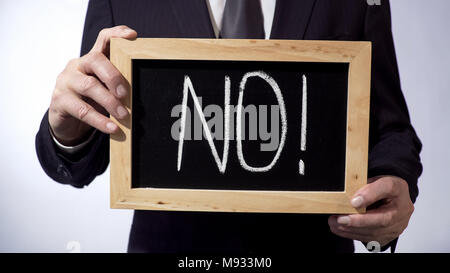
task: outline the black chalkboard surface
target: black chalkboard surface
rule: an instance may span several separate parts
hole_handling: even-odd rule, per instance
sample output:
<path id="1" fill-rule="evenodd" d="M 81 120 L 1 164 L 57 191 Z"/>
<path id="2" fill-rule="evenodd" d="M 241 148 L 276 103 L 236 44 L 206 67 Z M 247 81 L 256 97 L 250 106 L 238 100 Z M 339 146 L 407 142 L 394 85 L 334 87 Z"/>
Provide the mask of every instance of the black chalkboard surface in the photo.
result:
<path id="1" fill-rule="evenodd" d="M 133 187 L 205 189 L 272 190 L 305 191 L 344 191 L 348 64 L 340 63 L 210 61 L 190 60 L 133 60 L 133 100 L 132 145 Z M 244 75 L 250 72 L 263 72 L 271 77 L 279 87 L 285 106 L 287 126 L 284 146 L 277 161 L 270 170 L 255 172 L 244 169 L 239 162 L 236 137 L 237 111 L 230 111 L 230 138 L 226 168 L 222 174 L 214 158 L 191 94 L 187 94 L 187 101 L 189 130 L 185 130 L 180 170 L 177 168 L 179 148 L 179 130 L 185 78 L 189 77 L 197 97 L 201 98 L 202 110 L 207 115 L 204 120 L 216 124 L 210 128 L 210 132 L 218 132 L 214 141 L 218 156 L 222 161 L 224 142 L 223 138 L 225 77 L 229 77 L 230 89 L 230 106 L 236 110 L 239 94 L 239 88 Z M 282 132 L 280 108 L 275 94 L 270 84 L 260 77 L 254 76 L 247 79 L 243 97 L 244 122 L 242 122 L 242 153 L 248 166 L 263 167 L 269 165 L 276 155 Z M 306 131 L 305 150 L 301 149 L 302 110 L 303 96 L 306 95 Z M 211 113 L 208 109 L 222 110 Z M 304 80 L 307 86 L 303 95 Z M 304 169 L 300 173 L 300 163 Z"/>
<path id="2" fill-rule="evenodd" d="M 132 41 L 113 37 L 110 44 L 110 59 L 131 86 L 131 92 L 122 101 L 131 114 L 123 120 L 112 119 L 121 129 L 110 137 L 111 207 L 131 209 L 230 212 L 310 213 L 362 213 L 365 209 L 354 209 L 349 202 L 356 191 L 367 183 L 367 175 L 371 58 L 371 42 L 220 39 L 183 39 L 139 38 Z"/>

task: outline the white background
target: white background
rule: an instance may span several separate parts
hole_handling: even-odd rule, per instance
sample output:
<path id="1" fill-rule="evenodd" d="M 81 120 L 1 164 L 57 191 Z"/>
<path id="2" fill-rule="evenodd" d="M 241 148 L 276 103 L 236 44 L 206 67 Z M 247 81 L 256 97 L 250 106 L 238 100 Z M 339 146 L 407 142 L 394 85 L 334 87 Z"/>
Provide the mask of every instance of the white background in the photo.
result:
<path id="1" fill-rule="evenodd" d="M 35 151 L 34 138 L 43 114 L 48 106 L 57 74 L 62 70 L 69 59 L 78 57 L 80 46 L 87 1 L 74 0 L 6 1 L 0 2 L 0 152 L 0 252 L 68 252 L 68 241 L 78 241 L 82 252 L 125 252 L 132 215 L 131 211 L 109 209 L 109 170 L 88 187 L 81 190 L 55 183 L 45 175 L 38 162 Z M 449 21 L 450 0 L 392 0 L 393 29 L 403 89 L 415 128 L 424 145 L 422 156 L 424 171 L 419 183 L 420 194 L 409 226 L 399 240 L 397 252 L 450 252 L 450 182 L 447 175 L 450 168 L 450 106 L 450 86 Z M 360 243 L 356 243 L 357 251 L 366 252 Z"/>

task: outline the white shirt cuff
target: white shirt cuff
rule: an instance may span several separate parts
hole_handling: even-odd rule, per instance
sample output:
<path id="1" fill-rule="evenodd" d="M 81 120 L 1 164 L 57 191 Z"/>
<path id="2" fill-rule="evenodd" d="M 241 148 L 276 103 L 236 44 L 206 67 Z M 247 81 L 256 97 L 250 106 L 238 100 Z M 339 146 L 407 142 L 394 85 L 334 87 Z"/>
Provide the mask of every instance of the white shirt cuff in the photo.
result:
<path id="1" fill-rule="evenodd" d="M 50 134 L 53 140 L 56 145 L 60 150 L 69 154 L 73 154 L 79 151 L 92 141 L 93 137 L 97 130 L 93 130 L 93 131 L 89 137 L 88 139 L 77 145 L 73 146 L 67 146 L 60 143 L 56 138 L 54 134 L 51 129 L 52 128 L 49 128 Z"/>

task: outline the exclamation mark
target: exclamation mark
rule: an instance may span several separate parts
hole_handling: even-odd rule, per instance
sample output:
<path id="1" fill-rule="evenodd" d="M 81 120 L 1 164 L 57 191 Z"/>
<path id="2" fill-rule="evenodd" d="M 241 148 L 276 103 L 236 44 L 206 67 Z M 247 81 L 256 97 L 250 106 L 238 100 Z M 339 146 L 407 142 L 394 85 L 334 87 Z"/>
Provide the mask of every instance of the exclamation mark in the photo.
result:
<path id="1" fill-rule="evenodd" d="M 301 132 L 300 147 L 302 152 L 306 151 L 306 145 L 307 123 L 307 79 L 305 75 L 302 75 L 303 86 L 302 89 L 302 103 L 301 124 Z M 299 164 L 299 172 L 302 176 L 303 175 L 305 174 L 305 164 L 302 159 L 300 159 Z"/>

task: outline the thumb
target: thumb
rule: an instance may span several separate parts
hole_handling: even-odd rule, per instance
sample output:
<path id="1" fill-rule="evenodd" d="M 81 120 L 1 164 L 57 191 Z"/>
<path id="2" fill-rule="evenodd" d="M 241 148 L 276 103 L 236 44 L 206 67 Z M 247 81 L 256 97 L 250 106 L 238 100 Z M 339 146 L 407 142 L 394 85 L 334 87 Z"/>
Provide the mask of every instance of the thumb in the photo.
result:
<path id="1" fill-rule="evenodd" d="M 399 186 L 397 182 L 391 177 L 382 177 L 377 179 L 371 183 L 366 185 L 357 192 L 353 197 L 351 201 L 352 206 L 356 208 L 365 208 L 383 199 L 390 198 L 397 196 L 399 191 Z"/>
<path id="2" fill-rule="evenodd" d="M 137 32 L 134 30 L 126 26 L 123 25 L 110 28 L 106 28 L 101 30 L 93 47 L 90 52 L 96 52 L 105 54 L 107 57 L 109 54 L 109 43 L 111 38 L 120 38 L 133 39 L 137 37 Z"/>

